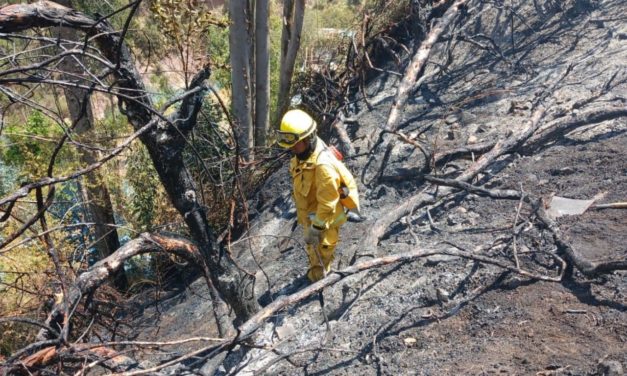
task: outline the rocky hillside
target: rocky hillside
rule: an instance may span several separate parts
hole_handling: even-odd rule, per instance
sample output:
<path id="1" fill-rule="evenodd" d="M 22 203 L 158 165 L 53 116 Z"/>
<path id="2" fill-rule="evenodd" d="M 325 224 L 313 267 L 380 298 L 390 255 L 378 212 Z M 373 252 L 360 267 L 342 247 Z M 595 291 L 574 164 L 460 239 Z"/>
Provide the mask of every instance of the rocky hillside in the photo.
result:
<path id="1" fill-rule="evenodd" d="M 285 166 L 276 172 L 250 204 L 252 228 L 230 247 L 240 266 L 256 274 L 256 293 L 271 314 L 244 342 L 238 342 L 227 355 L 220 372 L 225 374 L 396 375 L 522 374 L 527 375 L 620 375 L 627 366 L 627 211 L 620 205 L 599 206 L 627 201 L 627 82 L 626 2 L 607 0 L 571 0 L 567 1 L 469 1 L 434 45 L 418 89 L 411 92 L 396 129 L 382 133 L 412 52 L 403 57 L 400 64 L 390 62 L 357 99 L 344 124 L 351 146 L 331 137 L 328 141 L 353 152 L 346 163 L 359 179 L 365 222 L 344 225 L 333 273 L 323 282 L 304 288 L 293 285 L 306 271 L 307 261 L 290 194 L 290 180 Z M 138 322 L 139 339 L 158 337 L 163 340 L 216 335 L 206 287 L 201 279 L 180 294 L 144 308 Z M 557 215 L 554 196 L 573 199 L 597 199 L 583 214 Z M 205 356 L 165 369 L 180 374 L 199 367 L 214 355 Z M 173 354 L 149 355 L 140 365 L 150 369 Z M 181 356 L 200 347 L 192 342 L 176 346 L 175 353 Z"/>

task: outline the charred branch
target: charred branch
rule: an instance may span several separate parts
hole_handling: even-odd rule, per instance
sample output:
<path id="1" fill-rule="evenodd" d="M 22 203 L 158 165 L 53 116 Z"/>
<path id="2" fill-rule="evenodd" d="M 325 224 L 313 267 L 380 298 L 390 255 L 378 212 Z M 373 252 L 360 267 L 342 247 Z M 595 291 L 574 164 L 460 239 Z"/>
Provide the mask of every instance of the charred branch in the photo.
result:
<path id="1" fill-rule="evenodd" d="M 595 277 L 602 274 L 606 274 L 618 270 L 627 270 L 627 260 L 613 260 L 598 262 L 594 262 L 589 260 L 577 253 L 567 241 L 556 222 L 549 216 L 543 204 L 538 199 L 536 215 L 542 221 L 552 234 L 555 243 L 558 247 L 558 253 L 562 255 L 570 264 L 575 266 L 581 273 L 588 277 Z"/>
<path id="2" fill-rule="evenodd" d="M 545 108 L 541 105 L 534 113 L 524 128 L 517 133 L 499 141 L 491 150 L 482 156 L 454 180 L 461 182 L 468 182 L 492 163 L 499 157 L 517 147 L 531 136 L 539 127 L 545 112 Z M 378 245 L 379 241 L 391 224 L 410 213 L 416 207 L 420 207 L 435 202 L 436 198 L 436 194 L 431 193 L 426 189 L 404 201 L 401 205 L 390 211 L 384 216 L 380 218 L 374 223 L 373 228 L 366 236 L 362 244 L 363 249 L 372 249 Z M 444 187 L 437 190 L 437 196 L 444 196 L 452 192 L 452 188 L 448 187 Z"/>
<path id="3" fill-rule="evenodd" d="M 552 141 L 559 139 L 559 137 L 566 134 L 579 127 L 592 124 L 596 124 L 604 121 L 621 118 L 627 116 L 627 106 L 607 106 L 585 111 L 574 111 L 567 115 L 554 120 L 550 122 L 539 132 L 529 139 L 528 143 L 532 149 L 536 149 Z"/>
<path id="4" fill-rule="evenodd" d="M 332 126 L 336 131 L 338 135 L 338 139 L 340 140 L 341 150 L 345 157 L 352 157 L 355 153 L 355 149 L 346 130 L 345 123 L 345 119 L 343 113 L 339 112 L 332 124 Z"/>
<path id="5" fill-rule="evenodd" d="M 418 249 L 413 251 L 384 256 L 358 263 L 341 270 L 332 271 L 324 278 L 290 295 L 281 297 L 263 308 L 248 320 L 240 325 L 237 329 L 237 335 L 226 339 L 221 344 L 214 344 L 193 351 L 171 361 L 149 369 L 131 372 L 126 375 L 130 376 L 143 375 L 158 371 L 200 354 L 207 354 L 206 357 L 210 359 L 245 341 L 263 325 L 265 324 L 266 320 L 282 310 L 315 295 L 320 293 L 325 289 L 352 275 L 371 269 L 381 268 L 386 266 L 414 261 L 418 259 L 434 255 L 446 255 L 470 259 L 493 265 L 535 280 L 541 280 L 555 282 L 561 281 L 562 277 L 561 273 L 555 276 L 542 275 L 529 272 L 487 256 L 473 254 L 460 250 L 452 250 Z M 453 312 L 449 312 L 451 315 L 458 311 L 459 307 Z"/>
<path id="6" fill-rule="evenodd" d="M 458 0 L 450 6 L 429 33 L 412 59 L 401 81 L 398 86 L 395 99 L 393 104 L 384 129 L 390 131 L 396 130 L 397 125 L 400 121 L 400 116 L 407 101 L 410 93 L 416 90 L 416 80 L 423 71 L 432 49 L 434 45 L 445 30 L 449 25 L 457 16 L 459 9 L 465 4 L 467 0 Z"/>
<path id="7" fill-rule="evenodd" d="M 371 156 L 367 165 L 372 163 L 378 151 L 385 150 L 384 155 L 375 175 L 374 180 L 379 182 L 383 175 L 384 169 L 394 145 L 394 139 L 384 136 L 388 133 L 395 133 L 401 121 L 401 116 L 409 98 L 410 94 L 416 91 L 426 78 L 423 74 L 429 57 L 434 46 L 444 32 L 457 16 L 459 11 L 465 4 L 467 0 L 458 0 L 449 6 L 429 32 L 412 58 L 396 90 L 395 96 L 385 125 L 381 127 L 382 131 L 379 135 L 379 140 L 374 145 Z M 426 153 L 421 147 L 421 152 Z M 366 180 L 364 175 L 361 180 Z"/>
<path id="8" fill-rule="evenodd" d="M 50 346 L 50 341 L 45 341 L 46 347 L 24 358 L 19 364 L 13 365 L 9 361 L 7 366 L 0 368 L 3 374 L 20 375 L 27 375 L 32 374 L 31 370 L 36 371 L 59 361 L 71 363 L 72 362 L 80 364 L 88 361 L 90 362 L 78 368 L 81 370 L 77 374 L 84 374 L 83 372 L 100 365 L 108 370 L 116 372 L 124 372 L 137 366 L 137 362 L 122 353 L 101 345 L 95 346 L 88 346 L 80 344 L 72 345 L 68 347 L 62 347 Z"/>
<path id="9" fill-rule="evenodd" d="M 41 1 L 33 4 L 16 4 L 3 7 L 0 13 L 0 32 L 13 33 L 30 29 L 34 27 L 44 27 L 63 26 L 75 28 L 85 31 L 92 31 L 97 24 L 94 20 L 81 13 L 60 5 L 56 3 L 47 1 Z"/>
<path id="10" fill-rule="evenodd" d="M 462 189 L 470 193 L 473 193 L 481 196 L 485 196 L 497 199 L 519 199 L 524 195 L 520 192 L 515 190 L 509 190 L 487 189 L 469 184 L 465 182 L 452 179 L 444 179 L 428 175 L 424 175 L 424 179 L 432 183 Z"/>
<path id="11" fill-rule="evenodd" d="M 136 255 L 152 252 L 167 252 L 189 260 L 194 265 L 203 266 L 202 258 L 196 245 L 184 239 L 170 238 L 159 235 L 146 233 L 135 239 L 130 241 L 108 257 L 99 261 L 86 271 L 80 275 L 68 289 L 64 298 L 66 302 L 55 305 L 46 321 L 46 325 L 58 331 L 63 329 L 58 327 L 59 322 L 67 322 L 65 306 L 74 307 L 80 302 L 81 298 L 88 295 L 108 280 L 111 275 L 122 267 L 125 261 Z M 39 339 L 46 339 L 55 338 L 55 333 L 44 329 L 39 334 Z"/>

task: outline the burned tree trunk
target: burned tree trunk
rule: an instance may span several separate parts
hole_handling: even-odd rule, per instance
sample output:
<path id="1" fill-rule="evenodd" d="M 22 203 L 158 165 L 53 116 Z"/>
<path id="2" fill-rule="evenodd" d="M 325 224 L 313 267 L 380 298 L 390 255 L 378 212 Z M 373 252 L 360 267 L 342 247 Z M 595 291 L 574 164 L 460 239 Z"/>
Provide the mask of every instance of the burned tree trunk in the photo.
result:
<path id="1" fill-rule="evenodd" d="M 86 175 L 84 181 L 79 185 L 88 221 L 94 223 L 93 237 L 99 260 L 109 256 L 120 247 L 120 243 L 117 230 L 115 226 L 114 212 L 109 191 L 99 170 Z M 94 118 L 92 108 L 90 90 L 73 87 L 65 87 L 64 92 L 74 131 L 80 138 L 87 138 L 92 134 Z M 75 81 L 71 74 L 80 76 L 82 69 L 79 63 L 83 64 L 82 59 L 78 56 L 71 55 L 61 60 L 59 65 L 64 72 L 62 79 Z M 77 31 L 71 28 L 60 27 L 56 29 L 61 45 L 63 39 L 73 43 L 80 43 Z M 113 275 L 114 283 L 117 289 L 123 291 L 129 287 L 123 268 Z M 79 153 L 80 162 L 84 165 L 92 165 L 97 159 L 94 151 L 87 149 L 82 149 Z M 60 5 L 71 7 L 71 0 L 57 0 Z"/>

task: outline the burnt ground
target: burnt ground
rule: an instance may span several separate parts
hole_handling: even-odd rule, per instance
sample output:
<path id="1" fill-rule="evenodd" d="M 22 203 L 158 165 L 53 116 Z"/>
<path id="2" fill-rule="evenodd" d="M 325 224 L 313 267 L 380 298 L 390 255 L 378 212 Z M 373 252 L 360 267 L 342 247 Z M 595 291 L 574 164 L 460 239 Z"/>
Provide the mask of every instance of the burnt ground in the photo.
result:
<path id="1" fill-rule="evenodd" d="M 233 374 L 308 375 L 448 375 L 468 374 L 547 375 L 587 375 L 622 374 L 627 366 L 627 272 L 619 271 L 588 278 L 576 270 L 560 282 L 537 281 L 483 262 L 437 255 L 350 275 L 324 291 L 324 308 L 315 297 L 277 314 L 253 336 L 254 344 L 266 349 L 236 349 L 226 360 L 224 372 Z M 430 60 L 440 64 L 451 58 L 445 72 L 431 75 L 406 106 L 402 130 L 432 151 L 503 138 L 516 131 L 530 118 L 535 100 L 550 104 L 542 123 L 595 109 L 625 107 L 626 88 L 627 34 L 624 17 L 627 7 L 622 1 L 514 2 L 514 9 L 486 2 L 472 7 L 453 31 L 469 36 L 480 34 L 490 36 L 499 50 L 481 38 L 482 49 L 475 43 L 439 43 Z M 354 121 L 346 125 L 357 154 L 347 159 L 347 164 L 359 178 L 366 221 L 343 226 L 335 269 L 374 257 L 417 249 L 463 249 L 514 265 L 514 244 L 522 268 L 541 275 L 556 276 L 560 269 L 552 236 L 534 214 L 534 208 L 517 200 L 496 200 L 461 191 L 439 199 L 430 207 L 419 207 L 391 226 L 370 255 L 361 242 L 377 220 L 422 190 L 435 190 L 419 176 L 426 159 L 416 147 L 397 141 L 380 180 L 371 179 L 382 158 L 367 163 L 379 125 L 385 124 L 399 77 L 382 74 L 367 87 L 372 110 L 359 100 L 349 115 Z M 580 199 L 599 197 L 598 204 L 627 201 L 627 121 L 625 116 L 583 125 L 558 136 L 534 139 L 494 162 L 472 182 L 490 189 L 516 189 L 549 200 L 552 195 Z M 294 214 L 287 171 L 285 166 L 274 175 L 250 204 L 252 229 L 231 247 L 242 266 L 257 272 L 257 294 L 265 304 L 291 290 L 290 284 L 305 273 L 307 265 L 300 227 L 293 230 Z M 168 339 L 215 335 L 208 295 L 201 279 L 176 296 L 146 307 L 138 324 L 140 338 Z M 591 209 L 583 214 L 556 218 L 564 237 L 577 253 L 591 261 L 627 259 L 627 211 L 623 209 Z M 453 177 L 473 162 L 468 155 L 437 167 L 432 173 Z M 515 11 L 515 47 L 512 51 L 508 9 Z M 194 343 L 176 348 L 180 354 L 199 345 Z M 158 361 L 153 357 L 141 364 L 146 367 Z M 424 73 L 432 74 L 436 64 Z"/>

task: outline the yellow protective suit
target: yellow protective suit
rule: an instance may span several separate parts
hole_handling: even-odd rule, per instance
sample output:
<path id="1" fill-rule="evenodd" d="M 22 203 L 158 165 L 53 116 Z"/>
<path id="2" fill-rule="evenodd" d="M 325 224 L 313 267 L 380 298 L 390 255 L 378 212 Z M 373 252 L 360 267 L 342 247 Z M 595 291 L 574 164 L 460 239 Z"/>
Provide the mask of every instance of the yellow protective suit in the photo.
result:
<path id="1" fill-rule="evenodd" d="M 355 190 L 351 196 L 357 198 L 356 185 L 352 176 L 345 167 L 327 148 L 323 141 L 318 138 L 316 144 L 316 148 L 307 160 L 300 160 L 296 157 L 291 158 L 290 171 L 293 181 L 293 196 L 297 211 L 297 221 L 308 232 L 312 224 L 321 229 L 320 244 L 316 247 L 307 244 L 307 251 L 309 262 L 308 278 L 312 281 L 316 281 L 322 278 L 329 270 L 334 257 L 334 253 L 339 237 L 339 228 L 347 219 L 344 208 L 340 201 L 339 188 L 343 184 Z"/>

